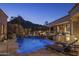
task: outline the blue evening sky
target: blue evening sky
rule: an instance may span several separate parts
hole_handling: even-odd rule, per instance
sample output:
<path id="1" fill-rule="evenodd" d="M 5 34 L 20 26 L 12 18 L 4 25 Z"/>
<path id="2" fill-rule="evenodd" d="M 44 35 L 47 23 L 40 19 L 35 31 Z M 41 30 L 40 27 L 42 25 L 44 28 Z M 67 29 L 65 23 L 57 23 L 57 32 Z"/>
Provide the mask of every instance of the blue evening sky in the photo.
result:
<path id="1" fill-rule="evenodd" d="M 47 3 L 39 4 L 41 3 L 37 4 L 39 3 L 35 4 L 32 3 L 28 4 L 30 3 L 22 4 L 19 3 L 15 4 L 0 4 L 0 8 L 9 16 L 9 18 L 12 16 L 16 16 L 21 15 L 24 19 L 32 22 L 38 24 L 44 24 L 45 22 L 46 21 L 51 22 L 63 16 L 67 15 L 69 10 L 74 6 L 74 4 L 70 4 L 62 3 L 64 4 L 60 3 L 61 4 L 57 3 L 58 4 L 54 3 Z M 8 20 L 9 20 L 9 19 L 8 18 Z"/>

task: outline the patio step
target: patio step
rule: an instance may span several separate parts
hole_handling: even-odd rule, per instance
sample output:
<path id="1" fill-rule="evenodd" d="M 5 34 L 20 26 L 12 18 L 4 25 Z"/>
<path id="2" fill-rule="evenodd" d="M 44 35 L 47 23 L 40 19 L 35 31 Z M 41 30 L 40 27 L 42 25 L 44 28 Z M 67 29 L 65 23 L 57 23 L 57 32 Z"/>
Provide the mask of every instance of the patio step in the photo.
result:
<path id="1" fill-rule="evenodd" d="M 0 53 L 0 56 L 10 56 L 10 54 L 8 53 Z"/>

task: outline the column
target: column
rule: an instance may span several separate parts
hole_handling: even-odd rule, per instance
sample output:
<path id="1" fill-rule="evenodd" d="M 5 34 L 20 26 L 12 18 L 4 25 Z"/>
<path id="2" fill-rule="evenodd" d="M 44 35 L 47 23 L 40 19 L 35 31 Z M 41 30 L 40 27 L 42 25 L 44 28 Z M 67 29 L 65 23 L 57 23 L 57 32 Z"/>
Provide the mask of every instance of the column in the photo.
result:
<path id="1" fill-rule="evenodd" d="M 49 32 L 51 32 L 51 27 L 49 27 Z"/>
<path id="2" fill-rule="evenodd" d="M 57 26 L 57 32 L 59 32 L 59 26 Z"/>

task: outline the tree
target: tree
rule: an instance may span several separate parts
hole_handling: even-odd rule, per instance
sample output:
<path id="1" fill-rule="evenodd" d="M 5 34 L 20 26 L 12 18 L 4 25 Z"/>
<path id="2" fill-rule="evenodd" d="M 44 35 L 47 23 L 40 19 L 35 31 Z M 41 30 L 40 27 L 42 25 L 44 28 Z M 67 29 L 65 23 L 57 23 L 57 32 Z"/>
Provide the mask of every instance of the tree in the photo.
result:
<path id="1" fill-rule="evenodd" d="M 48 21 L 45 21 L 45 25 L 48 25 Z"/>

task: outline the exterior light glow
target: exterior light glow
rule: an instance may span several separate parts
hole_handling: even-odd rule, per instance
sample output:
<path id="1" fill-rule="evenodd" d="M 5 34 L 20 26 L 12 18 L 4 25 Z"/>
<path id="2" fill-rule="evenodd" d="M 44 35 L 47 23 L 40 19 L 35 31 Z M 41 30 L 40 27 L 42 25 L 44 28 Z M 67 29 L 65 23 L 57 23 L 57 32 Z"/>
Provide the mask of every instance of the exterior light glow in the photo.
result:
<path id="1" fill-rule="evenodd" d="M 77 40 L 76 36 L 74 39 Z"/>
<path id="2" fill-rule="evenodd" d="M 66 40 L 69 41 L 71 39 L 68 37 L 66 37 Z"/>

